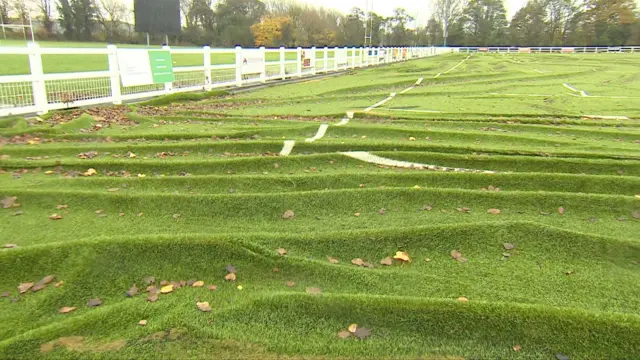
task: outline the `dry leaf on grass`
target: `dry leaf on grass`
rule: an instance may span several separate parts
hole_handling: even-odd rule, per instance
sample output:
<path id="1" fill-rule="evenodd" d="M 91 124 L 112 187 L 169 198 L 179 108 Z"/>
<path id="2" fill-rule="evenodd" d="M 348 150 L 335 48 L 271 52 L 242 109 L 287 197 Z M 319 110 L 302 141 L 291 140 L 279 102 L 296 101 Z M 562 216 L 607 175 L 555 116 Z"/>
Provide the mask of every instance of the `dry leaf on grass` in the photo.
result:
<path id="1" fill-rule="evenodd" d="M 65 314 L 73 312 L 75 309 L 76 311 L 76 307 L 61 307 L 58 312 L 62 314 Z"/>
<path id="2" fill-rule="evenodd" d="M 636 211 L 632 212 L 632 218 L 636 219 L 640 219 L 640 211 Z"/>
<path id="3" fill-rule="evenodd" d="M 308 287 L 307 289 L 306 287 L 306 293 L 311 294 L 321 294 L 322 292 L 323 291 L 319 288 L 312 287 Z"/>
<path id="4" fill-rule="evenodd" d="M 61 210 L 69 208 L 68 207 L 68 205 L 57 205 L 56 208 L 57 210 Z"/>
<path id="5" fill-rule="evenodd" d="M 355 218 L 356 217 L 358 217 L 362 214 L 359 212 L 358 212 L 354 213 Z"/>
<path id="6" fill-rule="evenodd" d="M 51 220 L 59 220 L 63 218 L 61 215 L 57 214 L 53 214 L 48 217 Z"/>
<path id="7" fill-rule="evenodd" d="M 151 276 L 148 276 L 143 278 L 143 283 L 146 285 L 150 285 L 154 283 L 155 283 L 155 277 Z"/>
<path id="8" fill-rule="evenodd" d="M 328 261 L 333 264 L 338 264 L 339 262 L 339 260 L 329 256 L 327 256 Z"/>
<path id="9" fill-rule="evenodd" d="M 519 352 L 521 349 L 521 345 L 517 344 L 512 347 L 515 352 Z"/>
<path id="10" fill-rule="evenodd" d="M 117 192 L 121 189 L 119 188 L 110 188 L 106 191 L 111 192 Z"/>
<path id="11" fill-rule="evenodd" d="M 515 248 L 515 245 L 511 243 L 504 243 L 503 246 L 505 250 L 511 250 Z"/>
<path id="12" fill-rule="evenodd" d="M 347 330 L 351 333 L 355 333 L 357 329 L 358 329 L 357 324 L 352 324 L 348 326 Z"/>
<path id="13" fill-rule="evenodd" d="M 138 289 L 134 283 L 133 285 L 130 289 L 126 291 L 125 295 L 128 297 L 133 297 L 138 293 Z"/>
<path id="14" fill-rule="evenodd" d="M 279 169 L 279 164 L 278 163 L 274 163 L 273 167 L 274 165 L 274 169 Z"/>
<path id="15" fill-rule="evenodd" d="M 289 287 L 290 288 L 294 287 L 295 286 L 295 282 L 291 281 L 287 281 L 286 283 L 285 281 L 285 286 Z"/>
<path id="16" fill-rule="evenodd" d="M 406 262 L 411 262 L 411 260 L 407 252 L 397 251 L 393 258 L 396 260 Z"/>
<path id="17" fill-rule="evenodd" d="M 1 246 L 3 247 L 1 248 L 8 249 L 15 248 L 18 246 L 15 244 L 5 244 Z"/>
<path id="18" fill-rule="evenodd" d="M 461 256 L 463 255 L 457 250 L 453 250 L 450 252 L 450 256 L 455 260 L 462 263 L 467 262 L 467 259 Z"/>
<path id="19" fill-rule="evenodd" d="M 140 320 L 138 323 L 139 326 L 146 326 L 147 324 L 147 320 Z"/>
<path id="20" fill-rule="evenodd" d="M 283 213 L 282 217 L 283 219 L 288 220 L 294 218 L 295 215 L 293 211 L 291 210 L 287 210 Z"/>
<path id="21" fill-rule="evenodd" d="M 338 333 L 338 337 L 342 339 L 346 339 L 351 337 L 352 335 L 352 333 L 348 331 L 344 330 L 343 330 Z"/>
<path id="22" fill-rule="evenodd" d="M 16 203 L 17 197 L 7 197 L 2 200 L 0 200 L 3 209 L 7 209 L 15 207 L 19 207 L 21 205 Z"/>
<path id="23" fill-rule="evenodd" d="M 234 273 L 230 273 L 225 276 L 225 280 L 230 281 L 235 281 L 236 279 L 236 274 Z"/>
<path id="24" fill-rule="evenodd" d="M 360 340 L 368 338 L 371 334 L 371 330 L 367 328 L 359 328 L 354 332 L 354 336 Z"/>
<path id="25" fill-rule="evenodd" d="M 191 286 L 195 288 L 203 287 L 204 286 L 204 282 L 202 281 L 198 281 L 194 282 Z"/>
<path id="26" fill-rule="evenodd" d="M 386 257 L 380 261 L 380 264 L 386 266 L 392 266 L 393 264 L 393 259 L 392 261 L 391 257 Z"/>
<path id="27" fill-rule="evenodd" d="M 461 302 L 465 303 L 469 301 L 469 299 L 465 297 L 461 297 L 457 298 L 458 303 L 459 302 Z"/>
<path id="28" fill-rule="evenodd" d="M 277 250 L 276 248 L 276 253 L 277 253 L 281 256 L 283 256 L 287 254 L 288 253 L 287 250 L 286 250 L 282 248 L 278 248 Z"/>
<path id="29" fill-rule="evenodd" d="M 161 291 L 160 289 L 161 294 L 167 294 L 173 292 L 174 288 L 174 285 L 172 284 L 171 284 L 161 287 Z"/>
<path id="30" fill-rule="evenodd" d="M 237 273 L 237 271 L 235 267 L 232 265 L 230 264 L 226 266 L 226 271 L 229 273 Z"/>
<path id="31" fill-rule="evenodd" d="M 383 215 L 381 216 L 385 215 L 385 210 L 386 209 L 382 208 L 378 211 L 379 215 Z"/>
<path id="32" fill-rule="evenodd" d="M 96 307 L 102 305 L 102 303 L 101 299 L 97 298 L 92 299 L 88 300 L 87 306 L 90 307 Z"/>
<path id="33" fill-rule="evenodd" d="M 213 291 L 217 290 L 217 286 L 215 285 L 208 285 L 207 288 L 208 290 Z"/>
<path id="34" fill-rule="evenodd" d="M 93 176 L 97 174 L 97 171 L 95 169 L 91 168 L 89 169 L 85 172 L 82 174 L 86 177 L 88 177 Z"/>
<path id="35" fill-rule="evenodd" d="M 501 214 L 501 210 L 497 209 L 489 209 L 487 212 L 492 215 L 497 215 Z"/>
<path id="36" fill-rule="evenodd" d="M 203 312 L 211 312 L 212 310 L 208 302 L 197 302 L 196 305 L 199 310 Z"/>
<path id="37" fill-rule="evenodd" d="M 54 286 L 57 288 L 58 288 L 64 284 L 64 281 L 59 281 L 61 282 L 57 282 Z"/>
<path id="38" fill-rule="evenodd" d="M 149 295 L 146 300 L 148 302 L 156 302 L 159 298 L 159 296 L 157 292 L 154 292 Z"/>
<path id="39" fill-rule="evenodd" d="M 27 292 L 27 291 L 33 287 L 34 283 L 23 283 L 18 286 L 18 288 L 19 294 L 23 294 Z"/>
<path id="40" fill-rule="evenodd" d="M 425 211 L 430 211 L 434 208 L 432 206 L 426 205 L 423 207 L 424 212 Z"/>
<path id="41" fill-rule="evenodd" d="M 350 262 L 354 265 L 360 266 L 364 266 L 364 260 L 360 258 L 355 258 L 357 259 L 354 259 Z"/>
<path id="42" fill-rule="evenodd" d="M 561 215 L 564 215 L 565 213 L 565 209 L 563 207 L 559 207 L 558 209 L 558 213 Z"/>

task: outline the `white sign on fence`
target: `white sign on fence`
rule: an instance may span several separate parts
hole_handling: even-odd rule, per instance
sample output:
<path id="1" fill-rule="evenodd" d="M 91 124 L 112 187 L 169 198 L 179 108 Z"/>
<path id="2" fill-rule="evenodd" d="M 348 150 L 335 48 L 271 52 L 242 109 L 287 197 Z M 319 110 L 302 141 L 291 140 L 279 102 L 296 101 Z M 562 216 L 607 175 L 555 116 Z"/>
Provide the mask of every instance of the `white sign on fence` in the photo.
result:
<path id="1" fill-rule="evenodd" d="M 347 66 L 348 63 L 347 58 L 347 50 L 345 49 L 336 49 L 335 52 L 335 60 L 337 63 L 338 67 L 343 66 Z"/>
<path id="2" fill-rule="evenodd" d="M 263 72 L 265 68 L 265 60 L 264 53 L 259 50 L 243 50 L 242 53 L 242 75 L 251 74 L 258 74 Z"/>
<path id="3" fill-rule="evenodd" d="M 153 76 L 151 70 L 149 55 L 147 49 L 118 49 L 117 54 L 118 63 L 122 85 L 126 87 L 131 86 L 147 85 L 153 83 Z"/>

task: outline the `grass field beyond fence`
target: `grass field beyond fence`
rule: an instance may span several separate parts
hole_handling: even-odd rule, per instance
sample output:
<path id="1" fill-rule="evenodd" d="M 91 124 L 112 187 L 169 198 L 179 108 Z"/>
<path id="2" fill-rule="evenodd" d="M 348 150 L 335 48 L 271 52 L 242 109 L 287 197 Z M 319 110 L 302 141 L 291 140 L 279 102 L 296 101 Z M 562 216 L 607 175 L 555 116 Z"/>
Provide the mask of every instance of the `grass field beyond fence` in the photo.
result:
<path id="1" fill-rule="evenodd" d="M 59 359 L 186 359 L 640 359 L 640 139 L 640 57 L 629 54 L 546 55 L 452 54 L 350 72 L 346 75 L 272 87 L 234 95 L 223 92 L 179 94 L 146 103 L 53 113 L 39 119 L 0 118 L 0 265 L 0 358 Z M 64 64 L 46 66 L 99 66 L 99 60 Z"/>

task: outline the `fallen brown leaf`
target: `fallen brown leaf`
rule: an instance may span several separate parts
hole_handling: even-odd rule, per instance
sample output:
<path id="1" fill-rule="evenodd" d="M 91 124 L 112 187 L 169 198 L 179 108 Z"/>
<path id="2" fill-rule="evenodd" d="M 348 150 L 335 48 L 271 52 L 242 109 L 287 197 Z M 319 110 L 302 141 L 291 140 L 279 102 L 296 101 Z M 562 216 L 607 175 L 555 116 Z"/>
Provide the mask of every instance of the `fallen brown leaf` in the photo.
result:
<path id="1" fill-rule="evenodd" d="M 354 332 L 354 336 L 360 340 L 368 338 L 371 334 L 371 330 L 367 328 L 359 328 Z"/>
<path id="2" fill-rule="evenodd" d="M 460 297 L 456 299 L 458 300 L 457 301 L 465 303 L 469 301 L 470 300 L 465 297 Z"/>
<path id="3" fill-rule="evenodd" d="M 281 256 L 283 256 L 287 254 L 287 250 L 286 250 L 282 248 L 278 248 L 277 250 L 276 248 L 276 252 Z"/>
<path id="4" fill-rule="evenodd" d="M 57 205 L 56 208 L 57 210 L 61 210 L 69 208 L 68 207 L 68 205 Z"/>
<path id="5" fill-rule="evenodd" d="M 225 280 L 230 281 L 235 281 L 236 279 L 236 274 L 234 273 L 230 273 L 225 276 Z"/>
<path id="6" fill-rule="evenodd" d="M 348 326 L 347 330 L 351 333 L 355 333 L 357 329 L 358 329 L 357 324 L 352 324 Z"/>
<path id="7" fill-rule="evenodd" d="M 167 294 L 173 292 L 174 289 L 174 285 L 170 284 L 169 285 L 163 286 L 161 289 L 161 294 Z"/>
<path id="8" fill-rule="evenodd" d="M 430 211 L 434 208 L 431 206 L 425 205 L 423 208 L 424 211 Z"/>
<path id="9" fill-rule="evenodd" d="M 355 259 L 354 259 L 350 262 L 354 265 L 360 266 L 364 266 L 364 262 L 365 263 L 363 259 L 359 258 Z"/>
<path id="10" fill-rule="evenodd" d="M 283 213 L 282 217 L 283 219 L 288 220 L 294 218 L 295 215 L 293 211 L 291 210 L 287 210 Z"/>
<path id="11" fill-rule="evenodd" d="M 338 337 L 342 339 L 346 339 L 351 337 L 352 335 L 352 333 L 348 331 L 344 330 L 343 330 L 338 333 Z"/>
<path id="12" fill-rule="evenodd" d="M 279 169 L 279 164 L 278 163 L 274 163 L 273 167 L 274 165 L 274 169 Z"/>
<path id="13" fill-rule="evenodd" d="M 383 215 L 381 216 L 385 215 L 385 210 L 386 209 L 382 208 L 378 211 L 379 215 Z"/>
<path id="14" fill-rule="evenodd" d="M 306 293 L 311 294 L 321 294 L 322 292 L 323 291 L 319 288 L 312 287 L 308 287 L 307 289 L 306 287 Z"/>
<path id="15" fill-rule="evenodd" d="M 59 281 L 61 282 L 57 282 L 54 286 L 57 288 L 58 288 L 64 284 L 64 281 Z"/>
<path id="16" fill-rule="evenodd" d="M 197 302 L 196 305 L 199 310 L 203 312 L 211 312 L 212 310 L 208 302 Z"/>
<path id="17" fill-rule="evenodd" d="M 174 220 L 179 220 L 177 219 L 181 218 L 182 215 L 180 214 L 173 214 L 172 217 Z"/>
<path id="18" fill-rule="evenodd" d="M 90 307 L 96 307 L 102 305 L 102 303 L 101 299 L 97 298 L 92 299 L 88 300 L 87 306 Z"/>
<path id="19" fill-rule="evenodd" d="M 386 266 L 392 266 L 393 264 L 393 259 L 392 261 L 391 257 L 386 257 L 380 261 L 380 264 Z"/>
<path id="20" fill-rule="evenodd" d="M 138 293 L 138 289 L 134 283 L 133 285 L 130 289 L 126 291 L 125 295 L 128 297 L 133 297 Z"/>
<path id="21" fill-rule="evenodd" d="M 636 211 L 632 212 L 632 218 L 636 219 L 640 219 L 640 211 Z"/>
<path id="22" fill-rule="evenodd" d="M 274 267 L 272 270 L 273 273 L 278 273 L 280 271 L 278 267 Z"/>
<path id="23" fill-rule="evenodd" d="M 76 307 L 61 307 L 58 312 L 62 314 L 66 314 L 74 311 L 75 309 L 76 311 Z"/>
<path id="24" fill-rule="evenodd" d="M 515 245 L 510 243 L 504 243 L 503 246 L 505 250 L 511 250 L 515 248 Z"/>
<path id="25" fill-rule="evenodd" d="M 358 212 L 354 213 L 355 218 L 356 217 L 358 217 L 362 214 L 359 212 Z"/>
<path id="26" fill-rule="evenodd" d="M 202 281 L 198 281 L 194 282 L 191 286 L 195 288 L 203 287 L 204 286 L 204 282 Z"/>
<path id="27" fill-rule="evenodd" d="M 139 326 L 146 326 L 147 324 L 147 320 L 140 320 L 138 323 Z"/>
<path id="28" fill-rule="evenodd" d="M 119 188 L 110 188 L 106 191 L 111 192 L 117 192 L 121 189 Z"/>
<path id="29" fill-rule="evenodd" d="M 213 291 L 217 290 L 217 286 L 215 285 L 208 285 L 207 288 L 208 290 Z"/>
<path id="30" fill-rule="evenodd" d="M 154 283 L 155 283 L 155 277 L 151 276 L 147 276 L 143 278 L 143 283 L 146 285 L 150 285 Z"/>
<path id="31" fill-rule="evenodd" d="M 158 292 L 158 290 L 155 286 L 151 285 L 147 287 L 146 290 L 148 293 L 153 294 Z"/>
<path id="32" fill-rule="evenodd" d="M 565 209 L 563 207 L 559 207 L 558 209 L 558 213 L 561 215 L 564 215 L 565 213 Z"/>
<path id="33" fill-rule="evenodd" d="M 18 286 L 18 288 L 19 294 L 23 294 L 27 292 L 27 291 L 33 287 L 34 283 L 23 283 Z"/>
<path id="34" fill-rule="evenodd" d="M 490 209 L 486 212 L 488 212 L 488 214 L 495 215 L 499 215 L 501 212 L 501 210 L 497 209 Z"/>
<path id="35" fill-rule="evenodd" d="M 15 244 L 5 244 L 1 246 L 3 247 L 1 248 L 8 249 L 15 248 L 18 246 Z"/>
<path id="36" fill-rule="evenodd" d="M 295 287 L 295 282 L 291 281 L 287 281 L 286 283 L 285 281 L 285 286 L 289 287 L 290 288 Z"/>
<path id="37" fill-rule="evenodd" d="M 59 220 L 63 218 L 61 215 L 57 214 L 53 214 L 48 217 L 51 220 Z"/>
<path id="38" fill-rule="evenodd" d="M 329 256 L 327 256 L 328 261 L 333 264 L 338 264 L 339 262 L 339 260 Z"/>
<path id="39" fill-rule="evenodd" d="M 1 298 L 5 298 L 10 296 L 10 293 L 8 292 L 4 292 L 1 294 L 0 295 Z"/>
<path id="40" fill-rule="evenodd" d="M 21 205 L 16 203 L 17 197 L 7 197 L 2 200 L 0 200 L 1 205 L 2 203 L 2 208 L 5 209 L 16 207 L 18 207 Z"/>
<path id="41" fill-rule="evenodd" d="M 512 347 L 515 352 L 519 352 L 521 349 L 521 345 L 517 344 Z"/>
<path id="42" fill-rule="evenodd" d="M 397 251 L 393 258 L 396 260 L 406 262 L 411 262 L 411 260 L 407 252 Z"/>
<path id="43" fill-rule="evenodd" d="M 453 250 L 450 252 L 450 256 L 455 260 L 460 260 L 462 258 L 462 254 L 458 251 L 457 250 Z"/>
<path id="44" fill-rule="evenodd" d="M 146 300 L 148 302 L 156 302 L 159 298 L 159 296 L 157 292 L 154 292 L 149 295 Z M 163 294 L 165 294 L 164 292 Z"/>

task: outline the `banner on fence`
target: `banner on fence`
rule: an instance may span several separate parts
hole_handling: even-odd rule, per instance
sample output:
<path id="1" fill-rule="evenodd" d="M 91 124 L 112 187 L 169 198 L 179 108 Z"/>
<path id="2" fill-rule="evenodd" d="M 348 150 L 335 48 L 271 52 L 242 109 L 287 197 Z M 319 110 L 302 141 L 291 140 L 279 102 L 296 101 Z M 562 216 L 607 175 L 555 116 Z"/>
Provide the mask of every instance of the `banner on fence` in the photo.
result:
<path id="1" fill-rule="evenodd" d="M 167 83 L 173 82 L 175 79 L 170 51 L 166 50 L 128 49 L 118 49 L 117 56 L 121 82 L 123 87 Z"/>
<path id="2" fill-rule="evenodd" d="M 315 54 L 313 54 L 311 49 L 306 49 L 302 51 L 301 57 L 302 67 L 305 69 L 312 68 L 313 66 L 312 61 L 312 57 L 315 57 Z"/>
<path id="3" fill-rule="evenodd" d="M 531 53 L 531 48 L 519 48 L 518 51 L 520 53 Z"/>
<path id="4" fill-rule="evenodd" d="M 574 48 L 562 48 L 561 51 L 563 53 L 574 53 Z"/>
<path id="5" fill-rule="evenodd" d="M 257 74 L 262 73 L 265 69 L 265 61 L 264 52 L 257 50 L 243 50 L 242 53 L 243 62 L 242 65 L 242 75 L 251 74 Z"/>

